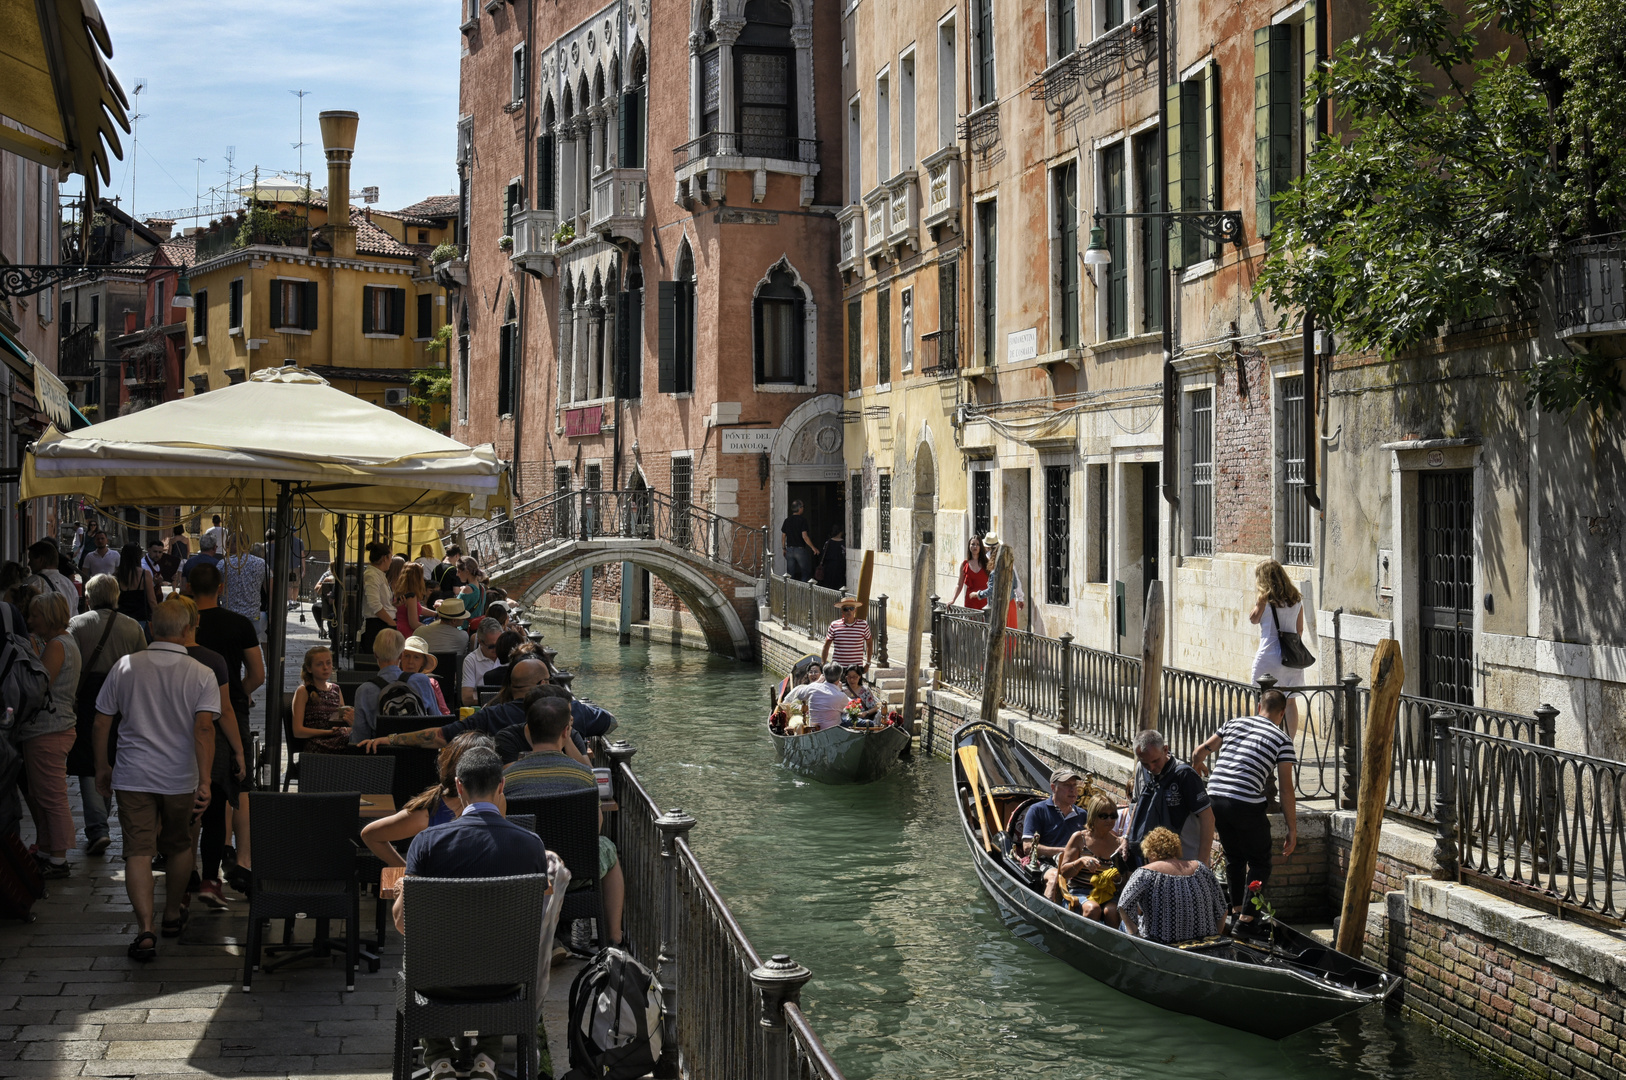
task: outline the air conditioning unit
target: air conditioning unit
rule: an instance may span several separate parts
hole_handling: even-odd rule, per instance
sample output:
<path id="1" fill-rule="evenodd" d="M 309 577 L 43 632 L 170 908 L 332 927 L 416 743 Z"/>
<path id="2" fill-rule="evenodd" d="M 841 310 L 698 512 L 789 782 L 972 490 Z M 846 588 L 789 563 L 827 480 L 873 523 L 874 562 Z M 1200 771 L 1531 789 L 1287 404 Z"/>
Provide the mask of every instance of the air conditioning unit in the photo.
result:
<path id="1" fill-rule="evenodd" d="M 385 394 L 385 406 L 396 407 L 407 405 L 410 395 L 410 390 L 405 388 L 387 388 Z"/>

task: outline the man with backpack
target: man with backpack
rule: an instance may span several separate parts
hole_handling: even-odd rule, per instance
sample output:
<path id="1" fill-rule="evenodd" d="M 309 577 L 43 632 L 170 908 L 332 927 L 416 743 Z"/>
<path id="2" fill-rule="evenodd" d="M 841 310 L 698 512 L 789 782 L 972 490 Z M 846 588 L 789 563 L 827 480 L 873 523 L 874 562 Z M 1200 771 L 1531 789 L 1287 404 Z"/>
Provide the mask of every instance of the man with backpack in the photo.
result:
<path id="1" fill-rule="evenodd" d="M 76 707 L 77 737 L 67 761 L 68 774 L 79 777 L 87 855 L 102 855 L 110 845 L 108 804 L 95 789 L 93 739 L 96 698 L 112 666 L 125 655 L 146 650 L 146 635 L 137 621 L 115 610 L 121 590 L 115 577 L 103 574 L 91 577 L 84 588 L 89 611 L 72 617 L 68 630 L 74 637 L 85 660 L 81 669 Z"/>
<path id="2" fill-rule="evenodd" d="M 73 581 L 60 571 L 62 556 L 57 544 L 48 538 L 36 542 L 27 549 L 27 558 L 30 571 L 46 585 L 58 592 L 68 601 L 70 613 L 79 611 L 80 593 Z"/>
<path id="3" fill-rule="evenodd" d="M 377 676 L 358 687 L 355 697 L 350 741 L 353 746 L 372 738 L 379 717 L 425 716 L 437 714 L 434 683 L 429 676 L 421 673 L 404 675 L 399 661 L 405 646 L 405 639 L 400 632 L 391 627 L 379 631 L 373 643 L 374 653 L 380 666 Z"/>

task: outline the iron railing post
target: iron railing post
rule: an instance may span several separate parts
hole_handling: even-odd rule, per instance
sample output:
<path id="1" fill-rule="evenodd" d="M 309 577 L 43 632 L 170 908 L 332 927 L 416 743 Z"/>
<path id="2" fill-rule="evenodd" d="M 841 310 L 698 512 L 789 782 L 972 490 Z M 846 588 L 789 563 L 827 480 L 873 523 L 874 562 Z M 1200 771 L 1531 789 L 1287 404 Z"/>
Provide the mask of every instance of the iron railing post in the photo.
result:
<path id="1" fill-rule="evenodd" d="M 929 664 L 936 671 L 942 671 L 941 631 L 941 618 L 943 607 L 938 594 L 932 594 L 929 598 L 931 607 L 930 624 L 930 631 L 932 639 Z"/>
<path id="2" fill-rule="evenodd" d="M 764 1064 L 764 1080 L 791 1080 L 791 1057 L 784 1008 L 787 1003 L 799 1003 L 800 988 L 811 978 L 811 972 L 785 954 L 775 954 L 769 961 L 754 969 L 749 975 L 759 997 L 759 1022 Z"/>
<path id="3" fill-rule="evenodd" d="M 1072 682 L 1071 648 L 1074 640 L 1072 634 L 1064 632 L 1059 639 L 1059 662 L 1057 702 L 1057 733 L 1062 734 L 1071 734 Z"/>
<path id="4" fill-rule="evenodd" d="M 1342 678 L 1342 706 L 1338 716 L 1340 752 L 1343 759 L 1343 790 L 1339 800 L 1340 808 L 1348 810 L 1356 809 L 1359 786 L 1360 760 L 1358 675 L 1351 673 Z"/>
<path id="5" fill-rule="evenodd" d="M 673 1078 L 678 1076 L 679 1051 L 677 1022 L 679 965 L 678 932 L 677 922 L 678 896 L 677 880 L 679 859 L 676 845 L 696 824 L 696 818 L 674 807 L 658 817 L 654 822 L 660 834 L 660 852 L 663 868 L 663 900 L 661 916 L 661 940 L 658 957 L 658 977 L 662 986 L 663 1050 L 656 1072 L 658 1076 Z"/>
<path id="6" fill-rule="evenodd" d="M 1453 881 L 1458 877 L 1459 857 L 1455 820 L 1456 765 L 1452 732 L 1454 714 L 1440 708 L 1430 716 L 1434 746 L 1435 770 L 1435 837 L 1433 878 Z"/>
<path id="7" fill-rule="evenodd" d="M 1549 874 L 1562 868 L 1554 866 L 1552 855 L 1557 813 L 1557 777 L 1552 775 L 1545 755 L 1536 755 L 1537 806 L 1539 817 L 1536 828 L 1535 845 L 1536 870 Z M 1556 739 L 1556 720 L 1559 710 L 1544 702 L 1534 710 L 1539 744 L 1547 748 L 1554 748 Z"/>
<path id="8" fill-rule="evenodd" d="M 879 617 L 879 625 L 876 643 L 876 654 L 879 660 L 879 667 L 885 669 L 890 667 L 888 649 L 888 614 L 887 609 L 888 595 L 883 593 L 878 597 Z"/>
<path id="9" fill-rule="evenodd" d="M 611 764 L 612 787 L 618 805 L 628 805 L 624 798 L 622 771 L 623 764 L 630 766 L 630 761 L 637 751 L 636 745 L 626 740 L 619 740 L 605 744 L 604 751 Z"/>

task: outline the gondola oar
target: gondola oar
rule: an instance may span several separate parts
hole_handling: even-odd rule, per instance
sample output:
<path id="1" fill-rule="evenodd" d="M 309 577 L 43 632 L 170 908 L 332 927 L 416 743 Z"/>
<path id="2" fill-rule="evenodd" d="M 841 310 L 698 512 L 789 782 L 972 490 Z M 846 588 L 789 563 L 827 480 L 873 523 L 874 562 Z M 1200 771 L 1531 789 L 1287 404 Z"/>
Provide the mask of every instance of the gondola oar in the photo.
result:
<path id="1" fill-rule="evenodd" d="M 958 748 L 957 755 L 972 789 L 972 798 L 975 805 L 985 847 L 991 855 L 995 852 L 986 816 L 979 792 L 979 769 L 977 757 L 978 751 L 974 745 Z"/>

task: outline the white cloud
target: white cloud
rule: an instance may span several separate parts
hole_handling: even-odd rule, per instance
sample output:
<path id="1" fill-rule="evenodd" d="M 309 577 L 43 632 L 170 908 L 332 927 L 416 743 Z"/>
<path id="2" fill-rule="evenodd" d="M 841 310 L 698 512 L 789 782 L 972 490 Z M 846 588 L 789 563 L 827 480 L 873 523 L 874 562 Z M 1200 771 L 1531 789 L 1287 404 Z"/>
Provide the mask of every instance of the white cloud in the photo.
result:
<path id="1" fill-rule="evenodd" d="M 138 100 L 140 153 L 135 159 L 135 212 L 146 215 L 192 206 L 200 170 L 203 190 L 225 182 L 226 147 L 235 146 L 235 170 L 245 172 L 259 164 L 263 175 L 292 174 L 300 165 L 299 101 L 289 90 L 305 89 L 303 166 L 318 188 L 326 182 L 317 113 L 329 109 L 349 109 L 361 115 L 352 175 L 352 187 L 379 186 L 381 207 L 398 208 L 430 195 L 455 191 L 454 155 L 460 43 L 457 0 L 272 0 L 257 4 L 196 0 L 100 0 L 114 48 L 112 66 L 128 95 L 139 79 L 147 83 Z M 125 161 L 113 163 L 111 191 L 130 206 L 132 161 L 127 139 Z"/>

